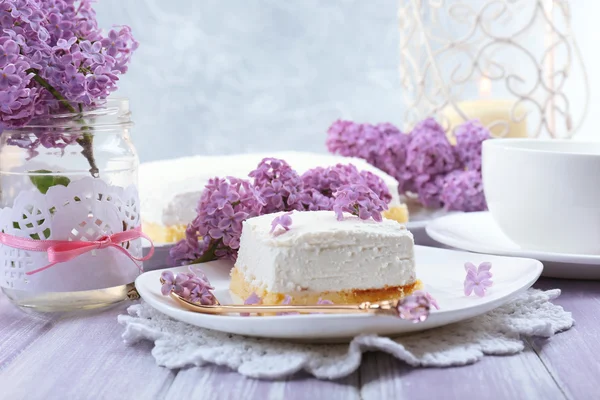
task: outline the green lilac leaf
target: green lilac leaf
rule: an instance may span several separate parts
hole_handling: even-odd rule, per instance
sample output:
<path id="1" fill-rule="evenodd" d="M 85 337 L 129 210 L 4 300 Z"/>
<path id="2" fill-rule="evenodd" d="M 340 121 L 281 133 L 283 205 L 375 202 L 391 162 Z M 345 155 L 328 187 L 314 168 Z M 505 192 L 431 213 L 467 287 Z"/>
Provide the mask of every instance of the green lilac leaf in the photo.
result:
<path id="1" fill-rule="evenodd" d="M 70 183 L 70 179 L 66 177 L 57 175 L 48 175 L 53 173 L 52 171 L 46 170 L 38 170 L 34 171 L 28 171 L 31 173 L 42 174 L 46 174 L 39 176 L 29 176 L 32 183 L 42 194 L 46 194 L 50 187 L 59 185 L 66 186 Z"/>

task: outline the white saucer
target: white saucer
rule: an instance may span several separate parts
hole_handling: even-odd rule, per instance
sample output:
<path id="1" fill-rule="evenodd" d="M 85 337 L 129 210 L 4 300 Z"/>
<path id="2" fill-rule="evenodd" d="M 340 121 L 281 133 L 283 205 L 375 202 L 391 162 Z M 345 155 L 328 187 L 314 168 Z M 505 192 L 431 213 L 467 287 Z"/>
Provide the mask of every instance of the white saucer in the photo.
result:
<path id="1" fill-rule="evenodd" d="M 600 279 L 600 255 L 587 255 L 556 253 L 528 250 L 520 247 L 504 235 L 496 224 L 489 212 L 474 212 L 449 215 L 435 220 L 429 223 L 426 228 L 427 235 L 439 243 L 459 249 L 475 252 L 517 257 L 523 257 L 536 259 L 544 262 L 544 276 L 575 279 Z"/>
<path id="2" fill-rule="evenodd" d="M 426 227 L 429 223 L 437 218 L 447 215 L 450 213 L 442 209 L 436 209 L 434 210 L 422 208 L 424 207 L 413 206 L 409 213 L 409 220 L 406 225 L 407 229 L 413 234 L 415 244 L 426 246 L 435 246 L 435 244 L 427 234 L 426 231 Z"/>
<path id="3" fill-rule="evenodd" d="M 542 264 L 536 260 L 483 255 L 435 248 L 416 246 L 417 274 L 425 284 L 425 288 L 437 301 L 442 309 L 432 312 L 425 322 L 415 324 L 395 318 L 362 314 L 358 315 L 299 315 L 248 317 L 230 315 L 222 316 L 194 313 L 180 308 L 172 299 L 161 294 L 159 279 L 162 271 L 152 271 L 142 274 L 136 281 L 136 288 L 143 299 L 151 306 L 173 318 L 196 326 L 241 335 L 260 337 L 316 341 L 348 339 L 366 333 L 391 336 L 438 327 L 480 315 L 504 304 L 514 295 L 527 289 L 537 280 L 542 271 Z M 465 276 L 464 264 L 467 260 L 476 264 L 486 261 L 492 261 L 493 285 L 482 299 L 474 295 L 468 297 L 463 294 L 463 283 Z M 230 263 L 226 261 L 216 261 L 200 265 L 215 288 L 214 293 L 222 304 L 232 303 L 228 290 Z M 177 267 L 173 271 L 187 271 L 187 267 Z"/>

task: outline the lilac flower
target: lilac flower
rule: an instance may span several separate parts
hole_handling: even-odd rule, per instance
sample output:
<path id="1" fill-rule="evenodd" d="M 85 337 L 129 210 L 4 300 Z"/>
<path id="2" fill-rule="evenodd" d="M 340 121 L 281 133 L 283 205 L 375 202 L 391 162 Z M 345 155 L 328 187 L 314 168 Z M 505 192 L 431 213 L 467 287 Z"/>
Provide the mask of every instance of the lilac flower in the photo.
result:
<path id="1" fill-rule="evenodd" d="M 492 137 L 491 136 L 490 131 L 477 120 L 473 120 L 465 123 L 456 128 L 454 132 L 456 140 L 455 152 L 458 160 L 465 169 L 479 171 L 481 170 L 481 160 L 482 142 Z"/>
<path id="2" fill-rule="evenodd" d="M 481 263 L 478 267 L 468 261 L 465 265 L 465 269 L 467 273 L 464 283 L 464 292 L 465 296 L 470 296 L 473 291 L 477 296 L 482 297 L 484 296 L 488 288 L 492 286 L 493 283 L 491 279 L 492 275 L 490 271 L 492 264 L 488 262 Z"/>
<path id="3" fill-rule="evenodd" d="M 324 195 L 316 189 L 309 189 L 304 191 L 304 195 L 301 201 L 304 206 L 306 210 L 311 211 L 328 210 L 332 210 L 333 204 L 333 198 Z"/>
<path id="4" fill-rule="evenodd" d="M 317 305 L 333 305 L 334 303 L 330 300 L 319 298 L 317 302 Z M 324 314 L 322 313 L 313 313 L 316 314 Z"/>
<path id="5" fill-rule="evenodd" d="M 436 209 L 442 206 L 441 196 L 445 180 L 445 175 L 428 176 L 422 175 L 415 181 L 415 190 L 418 195 L 419 200 L 422 205 L 427 208 Z"/>
<path id="6" fill-rule="evenodd" d="M 117 55 L 121 51 L 127 48 L 127 43 L 120 34 L 120 33 L 114 30 L 111 30 L 106 38 L 102 39 L 101 44 L 105 49 L 106 47 L 106 52 L 109 56 L 113 57 Z"/>
<path id="7" fill-rule="evenodd" d="M 318 305 L 333 305 L 334 303 L 330 300 L 319 298 L 317 302 Z"/>
<path id="8" fill-rule="evenodd" d="M 271 224 L 271 228 L 270 233 L 273 233 L 276 229 L 279 226 L 285 230 L 286 231 L 290 230 L 289 229 L 292 224 L 292 217 L 291 219 L 292 212 L 288 212 L 283 214 L 282 214 L 274 218 Z"/>
<path id="9" fill-rule="evenodd" d="M 282 300 L 281 305 L 290 305 L 291 303 L 292 297 L 288 295 L 285 295 L 284 300 Z"/>
<path id="10" fill-rule="evenodd" d="M 433 176 L 450 172 L 456 168 L 457 164 L 452 146 L 449 142 L 443 129 L 435 120 L 428 118 L 415 126 L 411 134 L 411 140 L 407 147 L 406 164 L 410 173 L 415 180 L 424 179 L 428 179 Z"/>
<path id="11" fill-rule="evenodd" d="M 218 223 L 217 225 L 219 229 L 224 230 L 231 228 L 238 230 L 241 230 L 242 222 L 247 218 L 248 214 L 247 212 L 241 211 L 236 212 L 230 203 L 225 205 L 222 209 L 223 217 Z"/>
<path id="12" fill-rule="evenodd" d="M 229 182 L 224 181 L 219 184 L 217 191 L 211 194 L 211 200 L 212 204 L 209 213 L 211 214 L 218 210 L 223 209 L 226 204 L 235 202 L 239 200 L 239 194 L 233 191 L 229 191 Z M 215 206 L 213 210 L 212 206 Z"/>
<path id="13" fill-rule="evenodd" d="M 254 292 L 252 292 L 248 298 L 244 300 L 244 305 L 254 305 L 261 304 L 262 302 L 262 298 L 261 298 Z M 247 313 L 240 313 L 240 316 L 248 316 L 251 314 Z"/>
<path id="14" fill-rule="evenodd" d="M 330 152 L 342 155 L 361 158 L 399 180 L 400 189 L 403 190 L 410 175 L 405 173 L 405 163 L 407 148 L 410 139 L 409 135 L 404 134 L 391 124 L 385 123 L 376 125 L 364 124 L 357 124 L 350 121 L 344 121 L 338 120 L 329 127 L 326 144 Z"/>
<path id="15" fill-rule="evenodd" d="M 17 70 L 14 64 L 7 64 L 0 72 L 0 90 L 7 90 L 9 87 L 18 86 L 22 83 L 22 78 L 17 75 Z"/>
<path id="16" fill-rule="evenodd" d="M 70 50 L 75 43 L 77 42 L 77 37 L 73 37 L 68 40 L 62 39 L 58 39 L 56 46 L 54 46 L 53 50 L 61 50 L 66 52 Z"/>
<path id="17" fill-rule="evenodd" d="M 279 304 L 282 305 L 290 305 L 292 301 L 292 297 L 288 295 L 285 295 L 284 300 Z M 280 312 L 275 314 L 279 316 L 290 315 L 295 315 L 300 314 L 297 312 Z"/>
<path id="18" fill-rule="evenodd" d="M 428 297 L 424 294 L 415 292 L 415 293 L 405 297 L 400 300 L 397 307 L 399 317 L 406 320 L 416 323 L 425 321 L 429 316 L 431 307 L 431 303 Z"/>
<path id="19" fill-rule="evenodd" d="M 223 179 L 216 178 L 210 179 L 202 194 L 197 209 L 198 215 L 186 231 L 186 238 L 177 243 L 170 251 L 171 264 L 208 261 L 220 258 L 236 259 L 242 228 L 242 222 L 248 218 L 260 215 L 263 209 L 262 200 L 257 196 L 256 192 L 250 182 L 234 178 Z M 202 247 L 198 241 L 198 237 L 202 237 Z"/>
<path id="20" fill-rule="evenodd" d="M 370 189 L 378 196 L 380 200 L 387 204 L 391 201 L 392 197 L 389 191 L 388 187 L 383 180 L 378 176 L 369 171 L 361 171 L 360 175 L 363 180 L 363 183 Z"/>
<path id="21" fill-rule="evenodd" d="M 103 64 L 105 61 L 105 57 L 102 53 L 103 50 L 101 42 L 94 42 L 93 44 L 88 40 L 79 43 L 80 50 L 84 58 L 87 60 L 85 64 L 91 64 L 89 65 L 99 64 Z"/>
<path id="22" fill-rule="evenodd" d="M 58 112 L 63 113 L 67 112 L 74 113 L 80 108 L 86 110 L 94 108 L 111 93 L 117 89 L 118 76 L 126 71 L 132 53 L 138 45 L 131 35 L 131 30 L 127 27 L 118 28 L 108 33 L 109 42 L 105 48 L 102 32 L 98 25 L 91 0 L 51 0 L 47 1 L 31 0 L 0 0 L 0 28 L 3 34 L 0 40 L 0 124 L 4 130 L 22 127 L 36 117 Z M 60 147 L 64 142 L 51 139 L 25 141 L 16 136 L 10 143 L 23 146 L 35 154 L 35 146 L 42 144 L 47 145 L 55 143 Z M 113 49 L 113 41 L 118 48 Z"/>
<path id="23" fill-rule="evenodd" d="M 391 201 L 391 195 L 387 186 L 381 178 L 374 174 L 368 171 L 359 171 L 353 164 L 337 164 L 336 166 L 325 168 L 319 167 L 309 170 L 302 175 L 302 179 L 305 189 L 304 197 L 302 201 L 305 206 L 308 210 L 331 210 L 333 205 L 333 195 L 341 186 L 352 184 L 363 184 L 376 193 L 378 197 L 387 204 Z M 322 196 L 317 195 L 318 191 Z"/>
<path id="24" fill-rule="evenodd" d="M 161 288 L 161 293 L 166 296 L 172 292 L 189 301 L 204 305 L 212 305 L 217 303 L 216 299 L 212 293 L 213 288 L 206 276 L 201 270 L 190 268 L 188 272 L 183 272 L 175 275 L 170 271 L 166 271 L 161 274 L 162 287 Z"/>
<path id="25" fill-rule="evenodd" d="M 198 228 L 195 220 L 194 222 L 190 223 L 186 229 L 186 238 L 180 241 L 171 248 L 169 252 L 169 265 L 173 266 L 178 265 L 186 265 L 194 262 L 198 259 L 209 249 L 211 238 L 206 236 L 199 240 Z"/>
<path id="26" fill-rule="evenodd" d="M 272 213 L 280 211 L 303 210 L 301 201 L 304 186 L 300 176 L 283 160 L 271 158 L 265 158 L 260 162 L 255 170 L 250 172 L 248 176 L 254 179 L 254 187 L 257 189 L 265 203 L 264 209 L 264 213 Z"/>
<path id="27" fill-rule="evenodd" d="M 254 292 L 244 301 L 244 305 L 256 305 L 261 303 L 262 301 L 262 299 Z"/>
<path id="28" fill-rule="evenodd" d="M 72 32 L 68 31 L 73 27 L 73 23 L 67 19 L 63 19 L 63 14 L 51 13 L 48 17 L 48 23 L 47 27 L 48 33 L 51 37 L 60 38 L 67 36 L 72 35 Z"/>
<path id="29" fill-rule="evenodd" d="M 370 189 L 365 185 L 359 184 L 343 185 L 334 195 L 335 198 L 333 206 L 333 210 L 336 214 L 338 220 L 344 220 L 343 212 L 347 212 L 357 216 L 361 219 L 365 220 L 371 218 L 378 222 L 382 221 L 381 212 L 387 209 L 387 205 Z"/>
<path id="30" fill-rule="evenodd" d="M 15 41 L 11 40 L 6 40 L 0 47 L 0 67 L 4 67 L 8 64 L 11 64 L 17 61 L 19 53 L 19 46 Z"/>
<path id="31" fill-rule="evenodd" d="M 0 72 L 0 111 L 0 124 L 8 127 L 21 124 L 30 119 L 35 110 L 35 104 L 33 99 L 37 93 L 37 89 L 29 87 L 33 75 L 27 72 L 30 65 L 23 61 L 18 61 L 14 64 L 7 64 Z"/>
<path id="32" fill-rule="evenodd" d="M 416 291 L 415 291 L 411 294 L 418 296 L 425 296 L 430 303 L 430 305 L 434 307 L 437 310 L 441 309 L 440 308 L 438 304 L 436 299 L 429 293 L 422 290 L 418 290 Z"/>
<path id="33" fill-rule="evenodd" d="M 467 170 L 465 171 L 455 171 L 445 176 L 440 195 L 440 199 L 446 210 L 452 210 L 470 212 L 487 210 L 487 206 L 484 193 L 481 172 L 476 170 Z"/>
<path id="34" fill-rule="evenodd" d="M 161 277 L 163 281 L 161 288 L 161 293 L 165 296 L 169 295 L 174 289 L 175 283 L 175 278 L 174 274 L 170 271 L 166 271 L 161 274 Z"/>

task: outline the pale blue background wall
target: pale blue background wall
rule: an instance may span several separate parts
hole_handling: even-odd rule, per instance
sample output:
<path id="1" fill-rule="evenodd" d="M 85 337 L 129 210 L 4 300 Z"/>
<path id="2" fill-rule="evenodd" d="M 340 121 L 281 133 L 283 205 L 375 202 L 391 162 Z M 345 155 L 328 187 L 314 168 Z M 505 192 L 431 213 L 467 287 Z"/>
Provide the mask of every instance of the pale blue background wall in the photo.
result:
<path id="1" fill-rule="evenodd" d="M 123 78 L 119 94 L 131 98 L 136 125 L 133 134 L 142 161 L 196 154 L 294 149 L 324 152 L 324 132 L 332 121 L 339 117 L 371 122 L 387 121 L 401 125 L 402 102 L 397 68 L 399 59 L 397 17 L 398 2 L 394 0 L 168 0 L 99 0 L 96 6 L 101 24 L 105 27 L 115 24 L 129 24 L 141 43 L 128 75 Z M 585 55 L 593 90 L 600 87 L 600 59 L 597 55 L 597 19 L 600 3 L 589 0 L 571 1 L 576 31 Z M 595 137 L 596 123 L 589 117 L 579 137 Z M 600 102 L 600 90 L 592 95 L 592 111 Z"/>

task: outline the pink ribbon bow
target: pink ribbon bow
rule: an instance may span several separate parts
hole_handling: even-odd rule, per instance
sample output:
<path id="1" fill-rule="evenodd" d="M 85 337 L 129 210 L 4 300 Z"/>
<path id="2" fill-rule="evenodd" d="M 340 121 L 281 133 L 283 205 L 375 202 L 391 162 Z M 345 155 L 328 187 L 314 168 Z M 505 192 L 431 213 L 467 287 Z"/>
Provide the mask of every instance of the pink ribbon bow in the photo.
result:
<path id="1" fill-rule="evenodd" d="M 55 240 L 37 240 L 9 235 L 4 233 L 0 232 L 0 243 L 10 247 L 28 251 L 47 252 L 48 257 L 50 264 L 44 267 L 26 273 L 26 275 L 32 275 L 48 269 L 57 264 L 66 262 L 91 251 L 109 248 L 115 248 L 130 258 L 143 273 L 142 269 L 136 262 L 146 261 L 154 255 L 154 246 L 150 238 L 142 232 L 141 227 L 138 227 L 131 230 L 116 233 L 112 235 L 102 237 L 95 241 L 77 241 Z M 121 244 L 139 238 L 143 238 L 149 241 L 151 246 L 149 254 L 142 258 L 135 257 L 126 249 L 121 246 Z"/>

